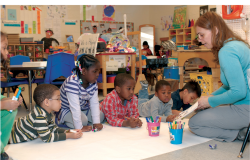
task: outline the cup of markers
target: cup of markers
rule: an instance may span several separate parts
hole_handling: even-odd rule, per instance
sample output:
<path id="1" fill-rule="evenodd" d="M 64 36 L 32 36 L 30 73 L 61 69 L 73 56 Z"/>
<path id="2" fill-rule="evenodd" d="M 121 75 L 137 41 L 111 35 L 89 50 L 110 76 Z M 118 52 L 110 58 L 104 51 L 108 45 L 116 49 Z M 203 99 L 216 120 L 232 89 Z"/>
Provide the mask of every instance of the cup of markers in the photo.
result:
<path id="1" fill-rule="evenodd" d="M 185 123 L 186 122 L 182 123 L 180 122 L 182 121 L 173 121 L 175 122 L 170 122 L 168 123 L 170 135 L 170 140 L 171 144 L 182 144 L 183 135 L 183 131 Z"/>
<path id="2" fill-rule="evenodd" d="M 154 137 L 159 136 L 160 131 L 160 127 L 161 117 L 157 116 L 156 117 L 155 122 L 152 117 L 152 115 L 149 119 L 149 117 L 146 117 L 147 124 L 147 128 L 149 135 L 150 136 Z"/>

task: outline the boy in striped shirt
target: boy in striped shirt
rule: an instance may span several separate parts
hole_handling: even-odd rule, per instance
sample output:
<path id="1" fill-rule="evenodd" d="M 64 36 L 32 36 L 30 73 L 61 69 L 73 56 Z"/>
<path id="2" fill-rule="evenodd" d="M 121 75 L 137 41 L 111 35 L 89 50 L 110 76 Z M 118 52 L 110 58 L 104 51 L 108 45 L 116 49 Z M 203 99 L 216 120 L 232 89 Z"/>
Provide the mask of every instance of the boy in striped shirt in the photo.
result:
<path id="1" fill-rule="evenodd" d="M 24 117 L 18 118 L 19 119 L 15 122 L 11 132 L 10 143 L 16 143 L 30 141 L 35 139 L 39 136 L 43 141 L 48 143 L 58 141 L 69 139 L 69 138 L 74 139 L 81 138 L 82 134 L 81 130 L 75 130 L 78 132 L 74 133 L 70 132 L 70 130 L 67 130 L 57 127 L 53 121 L 52 117 L 52 111 L 59 111 L 61 107 L 60 93 L 59 88 L 53 85 L 49 84 L 42 84 L 37 86 L 34 92 L 33 98 L 36 104 L 36 105 L 31 113 Z"/>

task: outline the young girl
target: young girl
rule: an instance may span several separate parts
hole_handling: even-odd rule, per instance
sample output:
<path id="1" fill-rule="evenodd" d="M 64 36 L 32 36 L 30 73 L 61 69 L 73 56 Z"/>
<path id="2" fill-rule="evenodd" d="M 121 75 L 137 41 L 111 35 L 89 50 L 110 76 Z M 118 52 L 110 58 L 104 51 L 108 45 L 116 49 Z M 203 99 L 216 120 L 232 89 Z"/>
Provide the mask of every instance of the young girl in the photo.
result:
<path id="1" fill-rule="evenodd" d="M 152 56 L 152 53 L 150 49 L 149 48 L 148 42 L 146 41 L 144 41 L 143 44 L 142 55 L 148 56 Z"/>
<path id="2" fill-rule="evenodd" d="M 1 139 L 1 159 L 4 160 L 9 159 L 9 156 L 4 152 L 4 148 L 7 144 L 15 118 L 17 111 L 18 106 L 21 104 L 23 99 L 20 96 L 18 101 L 13 100 L 10 98 L 5 98 L 5 96 L 1 95 L 0 116 L 1 114 L 1 133 L 0 131 Z M 7 48 L 8 44 L 8 42 L 7 37 L 5 33 L 1 32 L 1 38 L 0 36 L 1 41 L 1 45 L 0 49 L 1 55 L 1 64 L 8 72 L 8 69 L 6 63 L 8 52 Z M 11 113 L 7 110 L 13 110 L 13 112 Z"/>
<path id="3" fill-rule="evenodd" d="M 84 132 L 92 130 L 92 126 L 87 126 L 88 122 L 89 121 L 93 123 L 93 128 L 97 128 L 97 130 L 101 130 L 104 126 L 99 122 L 102 122 L 104 118 L 104 114 L 99 110 L 98 92 L 97 79 L 99 75 L 100 67 L 100 63 L 94 56 L 90 55 L 84 55 L 79 58 L 79 63 L 77 67 L 73 71 L 73 75 L 67 78 L 64 82 L 60 89 L 62 104 L 61 110 L 60 110 L 58 115 L 58 119 L 61 123 L 66 125 L 71 128 L 80 129 Z"/>

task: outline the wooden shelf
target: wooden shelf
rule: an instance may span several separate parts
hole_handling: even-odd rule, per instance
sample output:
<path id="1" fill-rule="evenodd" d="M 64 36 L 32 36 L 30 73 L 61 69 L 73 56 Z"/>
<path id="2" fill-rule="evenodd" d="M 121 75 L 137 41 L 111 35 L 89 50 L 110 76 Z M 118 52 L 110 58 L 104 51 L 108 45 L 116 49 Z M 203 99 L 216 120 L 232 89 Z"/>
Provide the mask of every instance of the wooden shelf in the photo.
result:
<path id="1" fill-rule="evenodd" d="M 176 43 L 177 45 L 181 45 L 186 44 L 186 45 L 190 44 L 192 45 L 194 44 L 193 41 L 194 40 L 196 35 L 195 32 L 194 27 L 190 27 L 188 28 L 172 29 L 169 30 L 169 35 L 170 37 L 174 35 L 170 34 L 174 32 L 176 33 Z M 191 41 L 187 42 L 186 41 L 187 38 L 191 38 Z"/>

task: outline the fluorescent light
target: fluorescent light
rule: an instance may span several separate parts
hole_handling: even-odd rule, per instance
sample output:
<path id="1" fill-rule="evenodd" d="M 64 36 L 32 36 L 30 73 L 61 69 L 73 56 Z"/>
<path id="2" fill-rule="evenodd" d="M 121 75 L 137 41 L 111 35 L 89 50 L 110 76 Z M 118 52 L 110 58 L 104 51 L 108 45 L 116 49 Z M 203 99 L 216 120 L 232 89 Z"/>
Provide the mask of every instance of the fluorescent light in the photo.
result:
<path id="1" fill-rule="evenodd" d="M 141 32 L 141 37 L 151 39 L 153 40 L 153 35 L 148 34 L 143 32 Z"/>

